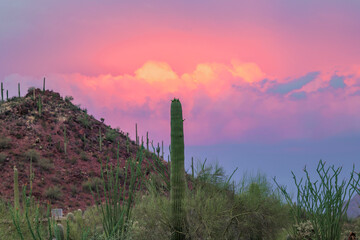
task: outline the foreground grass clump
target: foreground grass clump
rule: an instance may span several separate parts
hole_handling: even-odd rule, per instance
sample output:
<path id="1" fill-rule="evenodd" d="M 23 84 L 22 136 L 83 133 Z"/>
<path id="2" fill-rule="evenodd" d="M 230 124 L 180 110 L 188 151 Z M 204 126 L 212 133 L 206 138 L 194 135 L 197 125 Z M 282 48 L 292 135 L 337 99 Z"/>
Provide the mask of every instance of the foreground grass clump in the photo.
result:
<path id="1" fill-rule="evenodd" d="M 232 191 L 230 186 L 220 173 L 224 171 L 218 166 L 214 168 L 211 167 L 203 168 L 203 175 L 198 175 L 194 182 L 194 189 L 186 191 L 184 206 L 188 228 L 184 230 L 187 239 L 276 239 L 282 232 L 282 228 L 286 226 L 288 221 L 290 220 L 288 210 L 278 194 L 272 190 L 265 177 L 252 179 L 236 194 Z M 167 196 L 155 190 L 157 188 L 150 182 L 147 184 L 148 194 L 139 196 L 133 210 L 133 219 L 131 227 L 131 235 L 133 239 L 169 239 L 171 235 L 171 221 L 169 213 L 171 210 L 171 204 Z M 217 178 L 217 185 L 210 184 L 208 183 Z"/>

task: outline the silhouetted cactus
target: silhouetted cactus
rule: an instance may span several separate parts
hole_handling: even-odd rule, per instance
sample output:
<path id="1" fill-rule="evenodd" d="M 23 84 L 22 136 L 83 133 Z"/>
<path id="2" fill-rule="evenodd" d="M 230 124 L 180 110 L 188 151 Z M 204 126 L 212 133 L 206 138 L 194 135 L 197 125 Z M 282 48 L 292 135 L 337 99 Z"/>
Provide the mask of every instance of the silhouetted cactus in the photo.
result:
<path id="1" fill-rule="evenodd" d="M 184 140 L 183 127 L 182 108 L 179 99 L 173 99 L 171 105 L 171 162 L 172 160 L 171 169 L 171 177 L 170 175 L 171 183 L 170 199 L 171 203 L 171 218 L 173 230 L 171 237 L 172 240 L 180 240 L 185 239 L 184 227 L 185 219 L 185 211 L 183 205 L 185 194 L 185 179 L 184 156 Z"/>
<path id="2" fill-rule="evenodd" d="M 147 140 L 146 141 L 147 147 L 147 151 L 149 151 L 149 144 L 148 131 L 146 135 Z"/>
<path id="3" fill-rule="evenodd" d="M 9 100 L 8 95 L 8 90 L 6 90 L 6 100 L 8 101 Z"/>
<path id="4" fill-rule="evenodd" d="M 21 97 L 20 92 L 20 83 L 18 83 L 18 97 L 20 98 Z"/>
<path id="5" fill-rule="evenodd" d="M 137 126 L 137 122 L 135 126 L 136 130 L 136 145 L 140 144 L 139 143 L 138 136 Z"/>
<path id="6" fill-rule="evenodd" d="M 1 82 L 1 95 L 2 101 L 4 101 L 3 92 L 4 88 L 3 90 L 3 82 Z"/>
<path id="7" fill-rule="evenodd" d="M 45 78 L 44 76 L 43 83 L 43 92 L 45 92 Z"/>

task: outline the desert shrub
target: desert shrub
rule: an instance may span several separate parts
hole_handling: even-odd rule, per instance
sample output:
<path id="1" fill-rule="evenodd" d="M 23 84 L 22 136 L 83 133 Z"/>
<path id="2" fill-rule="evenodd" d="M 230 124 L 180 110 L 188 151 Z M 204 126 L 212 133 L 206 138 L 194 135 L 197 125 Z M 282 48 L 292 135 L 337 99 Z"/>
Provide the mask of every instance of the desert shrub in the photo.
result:
<path id="1" fill-rule="evenodd" d="M 82 126 L 86 128 L 90 128 L 91 127 L 91 123 L 87 115 L 88 114 L 82 114 L 82 115 L 77 117 L 77 121 L 79 121 Z"/>
<path id="2" fill-rule="evenodd" d="M 33 90 L 35 90 L 35 87 L 29 87 L 27 92 L 29 93 L 33 93 Z"/>
<path id="3" fill-rule="evenodd" d="M 96 191 L 96 186 L 101 187 L 102 182 L 103 182 L 100 178 L 96 177 L 94 178 L 89 179 L 81 184 L 83 185 L 82 186 L 84 191 L 89 192 L 92 190 L 92 191 Z"/>
<path id="4" fill-rule="evenodd" d="M 74 217 L 74 221 L 69 221 L 69 239 L 96 239 L 101 240 L 106 238 L 103 237 L 103 233 L 101 213 L 95 208 L 97 207 L 89 207 L 89 208 L 85 210 L 84 214 L 82 214 L 82 212 L 77 210 L 73 212 Z M 87 238 L 83 236 L 87 236 L 89 237 L 91 236 L 93 238 Z"/>
<path id="5" fill-rule="evenodd" d="M 31 158 L 32 160 L 32 162 L 36 162 L 40 159 L 40 155 L 39 154 L 36 150 L 32 149 L 27 150 L 24 154 L 24 157 L 27 158 L 25 159 L 30 161 Z"/>
<path id="6" fill-rule="evenodd" d="M 65 98 L 65 102 L 68 102 L 69 103 L 75 99 L 71 96 L 66 96 Z"/>
<path id="7" fill-rule="evenodd" d="M 42 170 L 49 171 L 53 169 L 54 167 L 54 165 L 52 161 L 46 158 L 40 158 L 37 162 L 37 164 Z"/>
<path id="8" fill-rule="evenodd" d="M 5 149 L 10 148 L 11 144 L 11 139 L 3 136 L 0 136 L 0 149 Z"/>
<path id="9" fill-rule="evenodd" d="M 267 182 L 265 177 L 254 179 L 243 184 L 243 188 L 239 190 L 237 194 L 229 189 L 229 185 L 222 168 L 217 166 L 212 168 L 207 166 L 206 171 L 198 172 L 193 191 L 187 190 L 184 205 L 187 216 L 186 238 L 191 239 L 252 239 L 256 240 L 263 239 L 277 239 L 278 235 L 283 234 L 283 228 L 286 227 L 289 219 L 288 208 L 284 207 L 283 201 L 278 193 L 273 191 L 271 185 Z M 152 180 L 146 182 L 147 186 L 148 194 L 142 196 L 138 194 L 136 203 L 133 210 L 133 220 L 131 223 L 131 235 L 133 239 L 169 239 L 171 234 L 170 217 L 171 207 L 169 199 L 163 192 L 159 191 L 163 183 L 152 177 Z M 200 169 L 205 169 L 203 164 Z"/>
<path id="10" fill-rule="evenodd" d="M 78 187 L 77 189 L 76 185 L 70 185 L 70 188 L 72 196 L 75 196 L 78 192 Z"/>
<path id="11" fill-rule="evenodd" d="M 87 152 L 83 152 L 83 150 L 80 154 L 80 158 L 84 161 L 88 161 L 89 159 L 86 153 Z"/>
<path id="12" fill-rule="evenodd" d="M 46 198 L 48 198 L 54 200 L 60 200 L 62 196 L 62 192 L 60 188 L 61 187 L 55 186 L 51 186 L 53 187 L 50 187 L 46 190 L 44 194 Z"/>
<path id="13" fill-rule="evenodd" d="M 7 154 L 3 153 L 0 153 L 0 164 L 4 163 L 7 157 Z"/>
<path id="14" fill-rule="evenodd" d="M 107 140 L 111 142 L 115 142 L 117 137 L 118 137 L 118 134 L 116 130 L 112 129 L 107 129 L 105 135 L 106 140 Z"/>

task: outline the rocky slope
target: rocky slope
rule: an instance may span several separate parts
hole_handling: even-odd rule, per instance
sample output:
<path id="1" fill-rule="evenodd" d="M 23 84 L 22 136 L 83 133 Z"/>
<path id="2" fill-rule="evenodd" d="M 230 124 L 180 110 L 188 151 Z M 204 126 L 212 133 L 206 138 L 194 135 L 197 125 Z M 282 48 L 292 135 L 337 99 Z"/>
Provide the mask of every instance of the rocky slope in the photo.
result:
<path id="1" fill-rule="evenodd" d="M 13 98 L 8 101 L 0 103 L 0 198 L 10 201 L 13 197 L 13 168 L 15 164 L 19 172 L 19 182 L 20 188 L 27 183 L 29 189 L 30 177 L 30 159 L 32 159 L 32 168 L 34 173 L 33 184 L 33 196 L 42 202 L 51 201 L 53 207 L 63 208 L 65 212 L 80 208 L 84 209 L 94 203 L 91 193 L 88 189 L 89 185 L 93 185 L 100 179 L 100 160 L 116 164 L 117 148 L 119 142 L 119 158 L 121 167 L 124 167 L 127 160 L 135 157 L 139 147 L 131 140 L 127 141 L 126 135 L 118 129 L 112 129 L 104 123 L 103 119 L 99 121 L 87 114 L 87 111 L 71 103 L 72 97 L 62 98 L 59 93 L 48 90 L 44 92 L 39 89 L 30 89 L 25 97 Z M 147 177 L 152 170 L 153 155 L 147 152 L 147 156 L 142 165 L 142 171 Z M 100 130 L 102 140 L 101 151 L 99 142 Z M 122 171 L 120 178 L 124 178 L 125 170 Z M 166 167 L 168 163 L 162 160 Z"/>

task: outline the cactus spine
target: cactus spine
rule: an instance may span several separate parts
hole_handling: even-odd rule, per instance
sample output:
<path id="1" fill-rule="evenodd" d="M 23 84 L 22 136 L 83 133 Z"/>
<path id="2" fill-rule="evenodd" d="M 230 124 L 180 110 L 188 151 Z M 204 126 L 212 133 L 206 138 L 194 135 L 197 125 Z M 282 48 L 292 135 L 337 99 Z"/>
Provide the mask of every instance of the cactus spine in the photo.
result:
<path id="1" fill-rule="evenodd" d="M 18 175 L 18 171 L 15 165 L 14 168 L 14 207 L 17 212 L 20 208 L 19 199 L 19 192 Z"/>
<path id="2" fill-rule="evenodd" d="M 185 239 L 184 227 L 185 219 L 185 211 L 183 205 L 185 194 L 185 179 L 184 156 L 184 139 L 183 128 L 182 107 L 179 99 L 173 99 L 171 105 L 171 158 L 172 162 L 171 167 L 171 188 L 170 192 L 171 210 L 171 216 L 173 231 L 171 235 L 171 240 L 181 240 Z"/>
<path id="3" fill-rule="evenodd" d="M 18 83 L 18 97 L 20 98 L 21 97 L 20 92 L 20 83 Z"/>
<path id="4" fill-rule="evenodd" d="M 3 89 L 4 91 L 3 86 L 3 82 L 1 82 L 1 95 L 2 101 L 4 101 L 3 94 Z"/>

